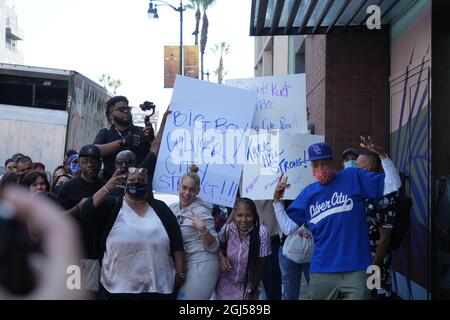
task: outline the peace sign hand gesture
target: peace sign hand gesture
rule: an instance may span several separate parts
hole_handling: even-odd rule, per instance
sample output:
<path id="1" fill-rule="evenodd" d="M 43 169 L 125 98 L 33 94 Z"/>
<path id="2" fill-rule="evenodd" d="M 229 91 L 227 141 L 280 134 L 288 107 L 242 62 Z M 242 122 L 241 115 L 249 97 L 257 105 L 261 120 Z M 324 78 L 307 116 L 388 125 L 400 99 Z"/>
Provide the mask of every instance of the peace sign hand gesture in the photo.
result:
<path id="1" fill-rule="evenodd" d="M 198 232 L 202 233 L 206 232 L 207 228 L 207 227 L 203 220 L 195 213 L 193 211 L 189 210 L 192 213 L 188 215 L 184 215 L 184 217 L 192 221 L 194 226 Z"/>
<path id="2" fill-rule="evenodd" d="M 288 188 L 289 188 L 290 184 L 287 183 L 288 178 L 287 176 L 283 177 L 285 173 L 281 173 L 283 174 L 278 178 L 278 182 L 274 192 L 274 197 L 273 195 L 274 202 L 278 202 L 284 197 L 285 189 Z"/>

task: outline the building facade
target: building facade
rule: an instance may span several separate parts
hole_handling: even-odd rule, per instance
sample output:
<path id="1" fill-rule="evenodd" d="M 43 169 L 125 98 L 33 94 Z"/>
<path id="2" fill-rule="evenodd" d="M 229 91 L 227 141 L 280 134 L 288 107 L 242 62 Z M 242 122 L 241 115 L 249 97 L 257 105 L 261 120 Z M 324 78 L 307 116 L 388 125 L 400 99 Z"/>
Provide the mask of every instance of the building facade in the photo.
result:
<path id="1" fill-rule="evenodd" d="M 20 42 L 24 40 L 24 34 L 23 30 L 18 27 L 18 18 L 14 8 L 9 7 L 4 0 L 0 0 L 0 63 L 20 64 L 24 64 L 24 57 L 23 52 L 20 47 Z"/>

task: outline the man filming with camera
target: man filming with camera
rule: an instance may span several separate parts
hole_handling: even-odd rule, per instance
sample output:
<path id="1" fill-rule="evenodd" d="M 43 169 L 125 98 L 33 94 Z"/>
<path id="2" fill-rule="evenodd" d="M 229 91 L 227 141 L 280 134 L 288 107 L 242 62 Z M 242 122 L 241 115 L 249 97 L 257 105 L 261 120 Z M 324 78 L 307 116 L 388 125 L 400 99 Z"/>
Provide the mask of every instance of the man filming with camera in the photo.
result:
<path id="1" fill-rule="evenodd" d="M 111 178 L 115 170 L 115 158 L 120 151 L 129 150 L 133 152 L 136 156 L 136 162 L 141 163 L 145 158 L 149 152 L 151 143 L 155 137 L 153 128 L 148 120 L 148 115 L 146 118 L 146 127 L 142 128 L 133 125 L 131 110 L 128 99 L 123 96 L 115 96 L 107 101 L 106 106 L 106 117 L 111 126 L 100 130 L 95 138 L 94 143 L 100 150 L 104 166 L 103 179 L 107 180 Z M 145 102 L 141 109 L 149 109 L 154 108 L 153 104 Z"/>

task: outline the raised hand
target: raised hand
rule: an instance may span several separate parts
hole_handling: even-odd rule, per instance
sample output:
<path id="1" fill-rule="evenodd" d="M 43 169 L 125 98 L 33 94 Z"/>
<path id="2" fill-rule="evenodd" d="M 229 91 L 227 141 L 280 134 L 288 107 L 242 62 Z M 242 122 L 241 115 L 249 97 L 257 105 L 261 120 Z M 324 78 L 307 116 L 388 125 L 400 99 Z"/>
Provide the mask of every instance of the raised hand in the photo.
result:
<path id="1" fill-rule="evenodd" d="M 361 136 L 361 141 L 360 146 L 378 154 L 379 155 L 381 159 L 385 159 L 387 156 L 387 155 L 384 149 L 380 146 L 374 144 L 370 136 L 367 137 Z"/>
<path id="2" fill-rule="evenodd" d="M 123 188 L 125 187 L 126 176 L 127 175 L 123 173 L 122 169 L 119 168 L 119 169 L 115 171 L 115 172 L 109 181 L 106 183 L 105 188 L 110 191 L 112 191 L 116 189 Z"/>
<path id="3" fill-rule="evenodd" d="M 287 183 L 288 179 L 288 177 L 283 174 L 278 178 L 278 182 L 275 189 L 273 199 L 277 202 L 281 200 L 284 196 L 284 194 L 287 187 L 288 189 L 290 185 Z"/>
<path id="4" fill-rule="evenodd" d="M 186 218 L 192 221 L 194 226 L 198 232 L 206 232 L 207 228 L 207 227 L 203 220 L 196 214 L 192 211 L 190 209 L 191 214 L 185 215 L 183 216 Z"/>

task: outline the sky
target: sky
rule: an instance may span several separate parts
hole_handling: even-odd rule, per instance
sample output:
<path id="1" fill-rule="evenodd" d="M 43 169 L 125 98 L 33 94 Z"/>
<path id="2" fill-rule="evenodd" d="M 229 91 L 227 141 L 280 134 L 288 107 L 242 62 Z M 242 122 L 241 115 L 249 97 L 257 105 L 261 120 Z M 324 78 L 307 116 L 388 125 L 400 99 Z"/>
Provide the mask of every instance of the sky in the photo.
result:
<path id="1" fill-rule="evenodd" d="M 163 89 L 163 45 L 179 45 L 179 13 L 168 7 L 158 7 L 159 19 L 149 19 L 147 13 L 150 0 L 7 0 L 7 4 L 14 7 L 18 16 L 18 26 L 24 30 L 25 39 L 21 44 L 26 65 L 72 70 L 76 71 L 97 82 L 102 73 L 107 73 L 123 82 L 117 93 L 128 97 L 130 105 L 137 106 L 147 100 L 153 102 L 162 113 L 171 100 L 172 89 Z M 207 12 L 209 23 L 208 42 L 205 57 L 205 71 L 210 71 L 210 81 L 218 82 L 213 72 L 218 67 L 219 56 L 210 51 L 214 44 L 224 41 L 231 45 L 231 53 L 224 57 L 224 67 L 228 73 L 225 79 L 253 77 L 254 67 L 254 38 L 249 36 L 251 0 L 218 0 Z M 195 19 L 193 10 L 185 11 L 183 28 L 185 45 L 194 44 Z M 177 8 L 179 0 L 166 0 Z M 189 1 L 184 0 L 183 5 Z"/>

